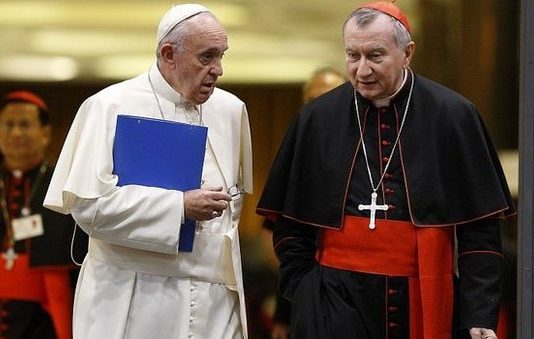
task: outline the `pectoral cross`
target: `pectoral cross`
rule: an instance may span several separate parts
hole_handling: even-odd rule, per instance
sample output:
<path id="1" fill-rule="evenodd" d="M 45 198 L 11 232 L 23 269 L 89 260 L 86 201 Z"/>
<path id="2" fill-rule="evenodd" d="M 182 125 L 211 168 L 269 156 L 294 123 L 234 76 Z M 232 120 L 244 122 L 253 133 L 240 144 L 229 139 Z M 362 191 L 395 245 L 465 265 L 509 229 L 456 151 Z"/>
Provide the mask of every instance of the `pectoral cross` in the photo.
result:
<path id="1" fill-rule="evenodd" d="M 18 256 L 15 252 L 13 247 L 11 247 L 4 253 L 2 253 L 2 257 L 4 258 L 5 262 L 5 268 L 6 270 L 10 270 L 13 268 L 15 260 L 19 257 Z"/>
<path id="2" fill-rule="evenodd" d="M 375 229 L 376 225 L 375 223 L 376 215 L 376 210 L 380 210 L 387 211 L 389 206 L 385 204 L 381 205 L 377 205 L 376 202 L 377 198 L 377 194 L 376 192 L 372 192 L 371 197 L 371 204 L 369 205 L 358 204 L 358 210 L 369 210 L 370 212 L 370 218 L 369 229 Z"/>

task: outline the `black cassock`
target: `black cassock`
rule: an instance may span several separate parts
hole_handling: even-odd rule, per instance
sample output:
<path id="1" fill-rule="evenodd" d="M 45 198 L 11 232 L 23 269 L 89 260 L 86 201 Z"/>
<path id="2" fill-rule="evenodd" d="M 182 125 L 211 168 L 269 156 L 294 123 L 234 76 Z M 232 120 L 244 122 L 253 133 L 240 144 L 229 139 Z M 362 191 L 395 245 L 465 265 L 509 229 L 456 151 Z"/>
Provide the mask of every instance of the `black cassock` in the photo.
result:
<path id="1" fill-rule="evenodd" d="M 503 265 L 498 218 L 515 213 L 500 163 L 475 106 L 460 95 L 421 76 L 409 77 L 405 85 L 387 108 L 378 109 L 358 94 L 359 109 L 371 171 L 376 186 L 389 157 L 393 157 L 380 189 L 379 202 L 385 201 L 391 208 L 386 212 L 377 212 L 377 218 L 409 221 L 420 227 L 457 225 L 460 279 L 455 302 L 457 326 L 465 335 L 465 329 L 472 326 L 495 328 L 501 291 Z M 301 110 L 289 130 L 279 151 L 258 206 L 258 213 L 277 219 L 274 235 L 275 250 L 281 262 L 281 291 L 299 307 L 293 308 L 292 329 L 294 338 L 363 338 L 408 337 L 408 293 L 406 279 L 347 271 L 317 265 L 315 254 L 321 229 L 328 228 L 339 229 L 343 225 L 344 215 L 369 216 L 368 211 L 358 211 L 357 205 L 369 203 L 371 188 L 363 155 L 355 107 L 353 86 L 347 83 L 311 102 Z M 413 94 L 396 151 L 391 155 L 408 98 L 411 81 L 415 81 Z M 395 291 L 393 312 L 383 303 L 389 290 Z M 460 256 L 476 251 L 481 254 Z"/>

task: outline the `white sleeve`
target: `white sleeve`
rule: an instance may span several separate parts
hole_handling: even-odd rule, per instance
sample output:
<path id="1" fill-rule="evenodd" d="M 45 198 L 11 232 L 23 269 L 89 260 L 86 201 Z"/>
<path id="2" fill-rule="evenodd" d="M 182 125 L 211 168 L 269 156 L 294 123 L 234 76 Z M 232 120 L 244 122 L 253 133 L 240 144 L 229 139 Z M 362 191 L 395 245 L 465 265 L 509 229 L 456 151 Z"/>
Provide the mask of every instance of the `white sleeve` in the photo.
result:
<path id="1" fill-rule="evenodd" d="M 71 209 L 71 214 L 81 228 L 92 237 L 118 245 L 143 250 L 171 254 L 177 253 L 179 234 L 184 212 L 183 196 L 182 192 L 158 188 L 135 185 L 126 185 L 115 190 L 110 194 L 94 199 L 88 199 L 76 198 Z"/>

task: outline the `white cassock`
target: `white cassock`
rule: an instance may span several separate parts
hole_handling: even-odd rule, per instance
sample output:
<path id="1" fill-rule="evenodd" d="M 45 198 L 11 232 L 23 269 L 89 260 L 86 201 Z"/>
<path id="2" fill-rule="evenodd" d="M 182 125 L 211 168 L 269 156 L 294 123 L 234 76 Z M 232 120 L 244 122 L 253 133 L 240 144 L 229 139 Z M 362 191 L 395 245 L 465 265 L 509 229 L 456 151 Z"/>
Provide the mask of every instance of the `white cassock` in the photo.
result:
<path id="1" fill-rule="evenodd" d="M 231 202 L 221 217 L 205 222 L 197 222 L 193 253 L 177 252 L 180 228 L 183 217 L 183 192 L 135 185 L 117 186 L 118 177 L 113 174 L 112 152 L 117 114 L 125 114 L 161 118 L 154 91 L 158 97 L 165 119 L 186 122 L 198 121 L 201 110 L 203 124 L 208 127 L 208 140 L 203 171 L 203 187 L 229 187 L 237 185 L 250 194 L 252 190 L 252 159 L 249 123 L 245 104 L 232 94 L 219 89 L 199 108 L 186 102 L 164 79 L 154 64 L 149 71 L 135 78 L 110 86 L 85 101 L 79 109 L 63 147 L 44 203 L 45 207 L 64 213 L 71 213 L 75 220 L 90 236 L 89 252 L 84 261 L 77 284 L 74 309 L 74 337 L 95 339 L 198 338 L 206 339 L 247 338 L 245 308 L 238 229 L 243 197 Z"/>

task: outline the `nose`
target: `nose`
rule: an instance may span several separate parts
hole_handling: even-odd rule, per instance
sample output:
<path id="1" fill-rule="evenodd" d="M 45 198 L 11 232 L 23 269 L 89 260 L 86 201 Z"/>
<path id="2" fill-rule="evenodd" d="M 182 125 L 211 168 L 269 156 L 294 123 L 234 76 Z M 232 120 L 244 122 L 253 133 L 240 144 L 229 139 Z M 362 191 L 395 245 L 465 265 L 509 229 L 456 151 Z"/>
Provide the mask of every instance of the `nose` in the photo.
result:
<path id="1" fill-rule="evenodd" d="M 213 75 L 220 76 L 224 75 L 223 74 L 222 60 L 221 59 L 217 59 L 214 63 L 210 71 Z"/>
<path id="2" fill-rule="evenodd" d="M 357 67 L 356 74 L 358 78 L 364 78 L 369 76 L 372 72 L 372 70 L 369 64 L 369 62 L 366 58 L 362 57 L 359 61 Z"/>
<path id="3" fill-rule="evenodd" d="M 27 129 L 24 125 L 18 124 L 14 124 L 10 130 L 11 131 L 9 131 L 12 136 L 17 136 L 24 135 L 27 130 Z"/>

